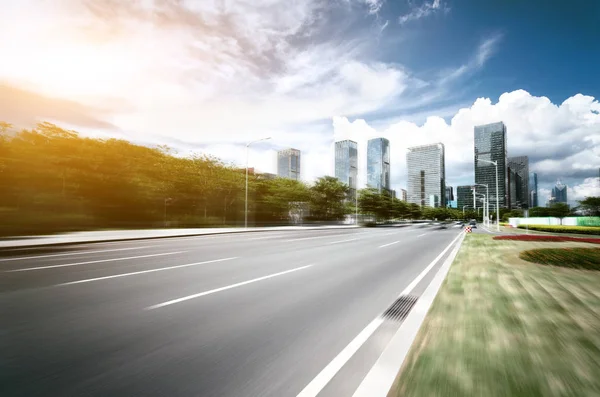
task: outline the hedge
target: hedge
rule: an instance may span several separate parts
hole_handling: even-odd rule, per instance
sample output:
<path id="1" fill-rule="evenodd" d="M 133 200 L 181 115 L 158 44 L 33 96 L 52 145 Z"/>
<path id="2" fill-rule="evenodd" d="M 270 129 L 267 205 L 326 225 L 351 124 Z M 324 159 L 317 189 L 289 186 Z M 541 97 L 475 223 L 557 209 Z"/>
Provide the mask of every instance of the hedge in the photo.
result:
<path id="1" fill-rule="evenodd" d="M 589 234 L 592 235 L 600 235 L 600 227 L 582 226 L 574 226 L 552 225 L 519 225 L 518 228 L 523 229 L 527 228 L 530 230 L 549 232 L 562 233 Z"/>
<path id="2" fill-rule="evenodd" d="M 600 244 L 600 238 L 586 238 L 566 236 L 545 235 L 529 234 L 515 234 L 511 235 L 506 235 L 496 236 L 492 238 L 495 240 L 503 240 L 524 241 L 547 242 L 576 242 L 587 243 Z"/>
<path id="3" fill-rule="evenodd" d="M 600 248 L 549 248 L 547 249 L 536 249 L 524 251 L 519 254 L 520 258 L 527 261 L 541 264 L 580 269 L 595 270 L 600 270 Z"/>

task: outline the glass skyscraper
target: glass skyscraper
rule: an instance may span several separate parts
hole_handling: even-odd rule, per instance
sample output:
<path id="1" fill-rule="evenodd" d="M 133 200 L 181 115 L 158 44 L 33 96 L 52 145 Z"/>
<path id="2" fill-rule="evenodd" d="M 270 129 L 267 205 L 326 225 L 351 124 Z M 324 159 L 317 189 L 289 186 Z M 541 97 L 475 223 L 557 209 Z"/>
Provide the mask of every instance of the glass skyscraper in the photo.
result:
<path id="1" fill-rule="evenodd" d="M 277 175 L 280 177 L 297 180 L 300 180 L 300 174 L 301 170 L 300 163 L 300 150 L 289 148 L 277 152 Z"/>
<path id="2" fill-rule="evenodd" d="M 538 180 L 537 173 L 530 173 L 529 179 L 530 181 L 530 191 L 529 195 L 530 203 L 530 207 L 537 207 L 539 206 L 538 197 Z"/>
<path id="3" fill-rule="evenodd" d="M 510 204 L 508 188 L 509 184 L 509 180 L 507 158 L 507 132 L 506 127 L 503 122 L 493 123 L 474 127 L 474 153 L 475 183 L 488 185 L 490 197 L 490 205 L 495 205 L 496 201 L 496 194 L 499 198 L 499 206 L 509 208 Z M 497 162 L 498 172 L 498 192 L 496 192 L 496 182 L 495 165 L 486 162 L 479 161 L 479 159 Z"/>
<path id="4" fill-rule="evenodd" d="M 367 186 L 371 188 L 376 188 L 380 193 L 384 190 L 390 190 L 390 149 L 389 140 L 382 138 L 376 138 L 368 141 L 367 150 Z"/>
<path id="5" fill-rule="evenodd" d="M 559 179 L 554 187 L 553 186 L 551 201 L 555 203 L 567 203 L 567 185 L 563 184 Z"/>
<path id="6" fill-rule="evenodd" d="M 515 192 L 510 194 L 510 204 L 512 208 L 527 208 L 531 205 L 530 201 L 531 201 L 529 185 L 529 162 L 527 156 L 508 157 L 508 167 L 511 172 L 511 176 L 516 176 L 514 179 Z"/>
<path id="7" fill-rule="evenodd" d="M 357 143 L 350 140 L 345 140 L 341 141 L 335 142 L 335 177 L 340 181 L 348 185 L 350 189 L 348 195 L 350 197 L 354 197 L 357 187 L 358 161 L 358 156 Z"/>
<path id="8" fill-rule="evenodd" d="M 417 204 L 422 207 L 429 206 L 446 206 L 445 169 L 445 149 L 442 143 L 432 144 L 408 148 L 407 157 L 407 165 L 408 177 L 407 186 L 408 190 L 407 199 L 408 202 Z"/>

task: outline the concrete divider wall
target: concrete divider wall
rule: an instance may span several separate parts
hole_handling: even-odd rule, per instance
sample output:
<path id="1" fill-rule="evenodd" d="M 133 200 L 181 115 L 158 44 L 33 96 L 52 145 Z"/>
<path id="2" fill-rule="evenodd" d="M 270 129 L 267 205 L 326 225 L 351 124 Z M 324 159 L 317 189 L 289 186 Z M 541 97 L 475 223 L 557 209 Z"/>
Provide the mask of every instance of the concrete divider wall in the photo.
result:
<path id="1" fill-rule="evenodd" d="M 567 217 L 563 218 L 551 217 L 532 217 L 530 218 L 509 218 L 509 224 L 513 227 L 517 227 L 520 225 L 554 225 L 577 226 L 600 226 L 600 217 Z"/>

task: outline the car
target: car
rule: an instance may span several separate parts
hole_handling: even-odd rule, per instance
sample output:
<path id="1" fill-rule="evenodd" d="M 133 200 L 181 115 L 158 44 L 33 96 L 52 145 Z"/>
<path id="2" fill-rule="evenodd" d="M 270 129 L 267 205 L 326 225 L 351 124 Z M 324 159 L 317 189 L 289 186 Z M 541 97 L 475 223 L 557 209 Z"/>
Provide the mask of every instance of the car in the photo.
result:
<path id="1" fill-rule="evenodd" d="M 472 228 L 477 228 L 477 224 L 476 220 L 472 220 L 469 222 L 469 226 Z"/>

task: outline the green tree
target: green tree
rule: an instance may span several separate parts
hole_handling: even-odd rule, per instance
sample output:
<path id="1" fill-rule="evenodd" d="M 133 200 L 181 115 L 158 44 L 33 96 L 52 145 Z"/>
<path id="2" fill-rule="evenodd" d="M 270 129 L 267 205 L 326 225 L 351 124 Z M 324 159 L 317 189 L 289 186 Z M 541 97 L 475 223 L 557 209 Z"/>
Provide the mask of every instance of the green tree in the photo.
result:
<path id="1" fill-rule="evenodd" d="M 349 190 L 348 186 L 339 181 L 338 179 L 330 176 L 326 176 L 318 179 L 314 185 L 310 187 L 310 205 L 311 217 L 318 220 L 342 220 L 348 208 L 343 204 Z"/>
<path id="2" fill-rule="evenodd" d="M 554 203 L 549 207 L 550 216 L 561 218 L 568 216 L 571 212 L 569 206 L 565 203 Z"/>
<path id="3" fill-rule="evenodd" d="M 600 196 L 592 197 L 587 197 L 583 200 L 579 201 L 580 206 L 579 206 L 586 216 L 600 216 Z"/>

